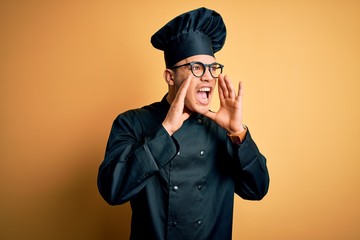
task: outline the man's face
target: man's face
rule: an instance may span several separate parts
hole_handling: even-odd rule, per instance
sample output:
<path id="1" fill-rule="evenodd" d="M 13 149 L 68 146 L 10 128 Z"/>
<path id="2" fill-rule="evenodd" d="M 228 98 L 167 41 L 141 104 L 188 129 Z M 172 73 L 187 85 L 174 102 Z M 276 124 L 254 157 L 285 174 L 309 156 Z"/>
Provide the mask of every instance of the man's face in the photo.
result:
<path id="1" fill-rule="evenodd" d="M 210 105 L 216 83 L 216 79 L 212 77 L 209 71 L 209 67 L 206 67 L 206 71 L 202 77 L 195 77 L 192 73 L 189 66 L 184 66 L 178 68 L 174 70 L 174 86 L 177 92 L 184 80 L 186 80 L 190 75 L 191 81 L 185 99 L 185 107 L 191 111 L 203 114 L 207 113 L 210 109 Z M 201 62 L 205 64 L 210 64 L 216 62 L 215 58 L 211 56 L 207 55 L 196 55 L 185 59 L 177 63 L 176 66 L 177 66 L 191 62 Z"/>

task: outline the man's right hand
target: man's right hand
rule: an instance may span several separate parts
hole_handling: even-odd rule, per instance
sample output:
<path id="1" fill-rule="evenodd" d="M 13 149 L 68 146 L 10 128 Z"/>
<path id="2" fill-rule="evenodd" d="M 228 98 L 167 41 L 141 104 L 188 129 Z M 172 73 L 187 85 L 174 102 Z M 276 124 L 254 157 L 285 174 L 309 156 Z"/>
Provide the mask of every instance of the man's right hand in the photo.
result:
<path id="1" fill-rule="evenodd" d="M 190 74 L 189 77 L 184 81 L 183 82 L 180 87 L 176 94 L 176 95 L 164 120 L 162 124 L 165 129 L 169 134 L 170 136 L 174 134 L 182 125 L 184 121 L 188 119 L 191 113 L 191 111 L 186 108 L 185 105 L 185 97 L 191 81 L 192 77 Z"/>

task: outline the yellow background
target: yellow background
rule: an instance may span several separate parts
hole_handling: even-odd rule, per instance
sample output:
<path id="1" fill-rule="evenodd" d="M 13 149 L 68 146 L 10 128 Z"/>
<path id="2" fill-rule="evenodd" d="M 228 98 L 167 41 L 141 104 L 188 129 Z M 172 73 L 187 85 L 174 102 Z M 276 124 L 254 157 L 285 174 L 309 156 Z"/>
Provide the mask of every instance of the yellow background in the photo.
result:
<path id="1" fill-rule="evenodd" d="M 347 0 L 329 1 L 310 0 L 306 1 L 277 0 L 189 1 L 167 0 L 141 1 L 40 1 L 9 0 L 0 2 L 0 136 L 0 239 L 97 239 L 127 239 L 129 234 L 130 214 L 129 204 L 110 208 L 99 196 L 96 185 L 97 169 L 102 160 L 106 143 L 112 122 L 118 113 L 160 100 L 167 90 L 162 74 L 164 66 L 162 53 L 152 47 L 149 40 L 152 34 L 176 15 L 201 6 L 212 8 L 222 14 L 228 29 L 227 41 L 217 60 L 225 65 L 225 71 L 235 84 L 241 79 L 244 83 L 244 121 L 249 127 L 256 142 L 268 160 L 271 182 L 268 195 L 261 202 L 249 202 L 236 197 L 234 224 L 234 239 L 327 239 L 360 239 L 360 149 L 359 145 L 360 129 L 360 93 L 360 2 Z M 216 111 L 217 101 L 212 105 Z"/>

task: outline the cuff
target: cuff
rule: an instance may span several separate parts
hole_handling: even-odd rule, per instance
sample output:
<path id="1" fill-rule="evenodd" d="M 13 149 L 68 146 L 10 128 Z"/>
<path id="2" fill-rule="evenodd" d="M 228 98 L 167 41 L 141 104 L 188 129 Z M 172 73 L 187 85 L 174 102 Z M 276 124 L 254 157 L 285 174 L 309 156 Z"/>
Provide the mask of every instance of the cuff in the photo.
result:
<path id="1" fill-rule="evenodd" d="M 239 133 L 235 134 L 233 134 L 227 133 L 228 137 L 231 139 L 232 143 L 236 145 L 240 145 L 245 139 L 247 131 L 247 127 L 244 125 L 243 126 L 245 130 Z"/>

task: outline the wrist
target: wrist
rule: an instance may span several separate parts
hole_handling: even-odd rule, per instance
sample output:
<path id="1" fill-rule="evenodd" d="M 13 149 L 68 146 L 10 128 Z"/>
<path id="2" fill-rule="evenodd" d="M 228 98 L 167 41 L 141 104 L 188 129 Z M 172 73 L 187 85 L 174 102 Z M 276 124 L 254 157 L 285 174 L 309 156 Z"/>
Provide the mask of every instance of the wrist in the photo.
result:
<path id="1" fill-rule="evenodd" d="M 230 133 L 228 132 L 227 134 L 230 139 L 231 140 L 233 144 L 238 145 L 242 144 L 245 139 L 247 131 L 247 127 L 244 125 L 242 125 L 242 130 L 241 130 L 236 133 Z"/>
<path id="2" fill-rule="evenodd" d="M 171 131 L 171 127 L 170 129 L 163 121 L 162 125 L 164 129 L 168 132 L 169 136 L 172 136 L 174 133 L 174 131 Z"/>
<path id="3" fill-rule="evenodd" d="M 247 130 L 247 129 L 246 125 L 242 124 L 241 124 L 240 128 L 236 130 L 231 130 L 229 131 L 228 129 L 228 134 L 235 134 L 233 135 L 239 134 Z"/>

